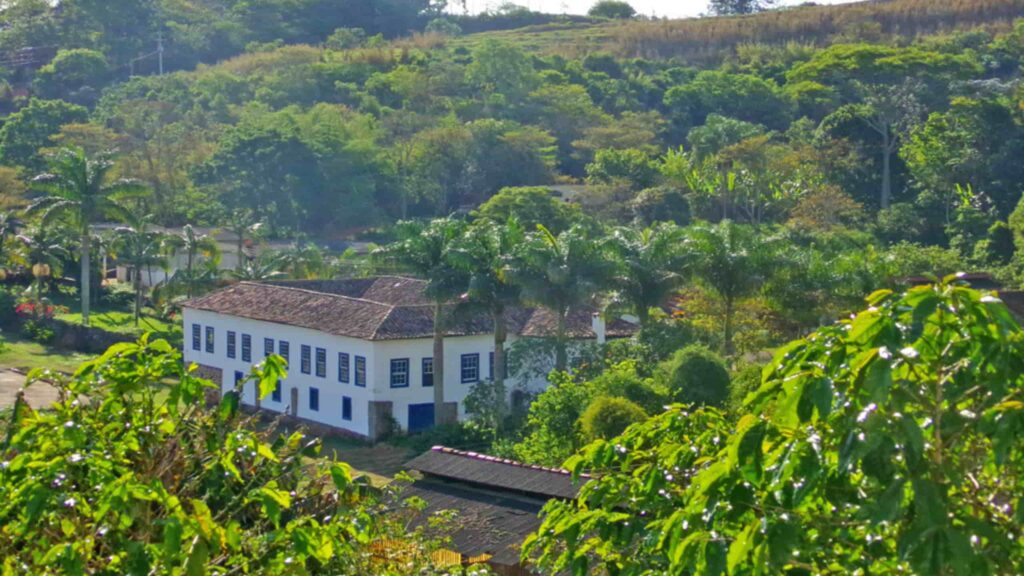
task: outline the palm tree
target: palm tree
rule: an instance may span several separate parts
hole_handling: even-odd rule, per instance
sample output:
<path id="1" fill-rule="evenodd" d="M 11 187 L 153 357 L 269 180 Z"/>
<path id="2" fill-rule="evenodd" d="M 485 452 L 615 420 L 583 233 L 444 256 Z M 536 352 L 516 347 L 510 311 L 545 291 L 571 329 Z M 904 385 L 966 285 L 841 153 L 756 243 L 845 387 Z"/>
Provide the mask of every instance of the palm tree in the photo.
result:
<path id="1" fill-rule="evenodd" d="M 264 252 L 254 259 L 248 260 L 242 268 L 231 272 L 232 277 L 241 281 L 252 281 L 256 282 L 277 279 L 287 275 L 281 271 L 282 261 L 280 255 L 272 252 Z"/>
<path id="2" fill-rule="evenodd" d="M 765 282 L 774 264 L 774 244 L 771 240 L 758 236 L 752 228 L 738 225 L 730 220 L 724 220 L 717 224 L 692 227 L 689 234 L 691 248 L 695 254 L 694 270 L 697 276 L 722 299 L 724 304 L 723 333 L 724 352 L 730 356 L 733 352 L 733 322 L 736 302 L 757 292 Z"/>
<path id="3" fill-rule="evenodd" d="M 374 251 L 374 256 L 393 263 L 427 281 L 425 294 L 433 303 L 433 354 L 435 422 L 441 425 L 455 420 L 455 414 L 450 414 L 445 410 L 444 397 L 444 335 L 450 314 L 448 304 L 458 295 L 465 291 L 466 278 L 453 263 L 452 254 L 466 227 L 463 222 L 449 218 L 436 219 L 425 225 L 412 222 L 401 222 L 398 227 L 399 241 Z"/>
<path id="4" fill-rule="evenodd" d="M 671 295 L 684 283 L 692 265 L 692 254 L 685 249 L 685 237 L 683 229 L 671 223 L 660 223 L 642 230 L 628 227 L 620 227 L 613 232 L 611 248 L 617 260 L 618 268 L 614 282 L 617 292 L 616 300 L 634 313 L 643 327 L 649 323 L 651 309 L 664 305 Z"/>
<path id="5" fill-rule="evenodd" d="M 554 312 L 557 317 L 555 369 L 561 371 L 567 369 L 567 317 L 572 309 L 594 303 L 598 296 L 607 285 L 612 275 L 612 264 L 605 244 L 594 240 L 581 225 L 576 225 L 556 236 L 543 226 L 538 224 L 538 231 L 527 236 L 527 240 L 520 246 L 510 271 L 514 280 L 523 287 L 523 294 L 526 300 L 536 302 Z"/>
<path id="6" fill-rule="evenodd" d="M 35 188 L 47 194 L 33 203 L 28 209 L 30 213 L 42 213 L 42 226 L 50 226 L 59 219 L 67 220 L 79 236 L 81 272 L 81 296 L 83 323 L 88 326 L 89 321 L 91 270 L 91 240 L 90 225 L 106 218 L 122 219 L 126 212 L 119 201 L 125 198 L 140 196 L 148 190 L 135 180 L 119 180 L 109 184 L 107 176 L 113 165 L 106 157 L 88 158 L 81 148 L 64 148 L 49 157 L 50 172 L 36 176 L 32 182 Z"/>
<path id="7" fill-rule="evenodd" d="M 197 266 L 202 259 L 215 264 L 219 263 L 220 251 L 216 241 L 211 235 L 198 233 L 191 224 L 186 224 L 179 234 L 168 236 L 164 243 L 164 251 L 171 256 L 183 252 L 186 256 L 186 266 L 184 270 L 178 269 L 169 282 L 175 284 L 185 283 L 186 288 L 186 297 L 193 298 L 196 286 L 201 283 Z M 204 274 L 209 275 L 207 270 Z"/>
<path id="8" fill-rule="evenodd" d="M 508 270 L 515 250 L 525 240 L 525 233 L 516 220 L 512 219 L 504 225 L 495 225 L 489 222 L 480 222 L 470 228 L 453 254 L 453 261 L 468 274 L 468 296 L 471 303 L 487 309 L 491 315 L 494 327 L 494 368 L 493 379 L 499 386 L 504 384 L 505 375 L 505 343 L 507 339 L 507 326 L 506 311 L 520 302 L 521 287 L 513 282 Z"/>
<path id="9" fill-rule="evenodd" d="M 132 281 L 135 294 L 134 311 L 134 320 L 136 327 L 139 323 L 143 297 L 142 272 L 154 265 L 158 265 L 163 261 L 162 244 L 162 238 L 160 234 L 147 231 L 147 226 L 152 217 L 148 214 L 135 219 L 132 226 L 120 227 L 115 230 L 117 252 L 125 262 L 129 264 L 133 272 Z"/>
<path id="10" fill-rule="evenodd" d="M 248 259 L 244 256 L 244 248 L 246 239 L 256 237 L 260 232 L 262 228 L 262 223 L 258 221 L 253 213 L 250 209 L 243 208 L 232 211 L 227 220 L 225 229 L 233 234 L 236 239 L 236 255 L 237 259 L 236 270 L 240 271 L 244 269 Z"/>
<path id="11" fill-rule="evenodd" d="M 279 256 L 284 266 L 289 272 L 291 277 L 297 279 L 310 279 L 321 278 L 328 272 L 329 264 L 322 249 L 310 242 L 303 242 L 299 239 L 294 246 L 282 252 Z"/>
<path id="12" fill-rule="evenodd" d="M 31 269 L 42 264 L 51 272 L 45 276 L 52 277 L 58 274 L 63 262 L 70 258 L 70 253 L 65 246 L 66 238 L 61 237 L 58 230 L 54 228 L 39 225 L 28 228 L 15 237 L 20 246 L 21 260 L 25 267 Z M 36 302 L 41 299 L 43 276 L 36 274 L 34 288 Z"/>

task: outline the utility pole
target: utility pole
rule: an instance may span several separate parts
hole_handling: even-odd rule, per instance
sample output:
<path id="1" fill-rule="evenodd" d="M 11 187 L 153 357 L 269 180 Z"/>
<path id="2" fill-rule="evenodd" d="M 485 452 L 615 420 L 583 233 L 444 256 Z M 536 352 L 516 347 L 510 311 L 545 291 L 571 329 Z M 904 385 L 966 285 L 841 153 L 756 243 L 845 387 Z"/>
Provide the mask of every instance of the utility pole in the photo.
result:
<path id="1" fill-rule="evenodd" d="M 158 32 L 157 43 L 158 67 L 159 75 L 163 75 L 164 72 L 163 59 L 164 48 L 163 43 L 162 32 Z"/>

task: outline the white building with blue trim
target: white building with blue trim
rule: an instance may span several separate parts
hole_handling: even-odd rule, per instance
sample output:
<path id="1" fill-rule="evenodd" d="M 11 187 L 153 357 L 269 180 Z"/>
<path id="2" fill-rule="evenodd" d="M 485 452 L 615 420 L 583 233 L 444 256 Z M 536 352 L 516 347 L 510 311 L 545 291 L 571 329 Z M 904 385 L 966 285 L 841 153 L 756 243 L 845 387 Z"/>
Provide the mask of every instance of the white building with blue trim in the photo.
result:
<path id="1" fill-rule="evenodd" d="M 395 422 L 402 430 L 417 431 L 433 425 L 433 307 L 424 295 L 425 281 L 405 277 L 383 276 L 371 278 L 322 281 L 242 282 L 187 302 L 184 307 L 185 361 L 199 366 L 200 373 L 228 391 L 268 354 L 279 354 L 289 362 L 288 376 L 269 397 L 259 400 L 253 383 L 243 387 L 243 404 L 336 428 L 360 437 L 376 438 Z M 493 376 L 493 325 L 488 314 L 457 314 L 445 338 L 445 402 L 455 404 L 460 419 L 467 417 L 463 402 L 474 385 Z M 632 335 L 637 327 L 620 319 L 607 324 L 588 309 L 570 313 L 568 332 L 577 340 L 598 340 Z M 553 336 L 555 316 L 542 308 L 516 308 L 507 314 L 509 329 L 507 347 L 520 338 Z M 518 383 L 534 393 L 548 385 L 541 377 Z"/>

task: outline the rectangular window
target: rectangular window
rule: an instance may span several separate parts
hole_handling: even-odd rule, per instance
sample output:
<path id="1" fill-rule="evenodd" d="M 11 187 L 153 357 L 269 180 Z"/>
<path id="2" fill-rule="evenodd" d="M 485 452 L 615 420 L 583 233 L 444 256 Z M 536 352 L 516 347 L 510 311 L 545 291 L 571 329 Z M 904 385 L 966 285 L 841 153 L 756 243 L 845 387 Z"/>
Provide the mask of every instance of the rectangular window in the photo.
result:
<path id="1" fill-rule="evenodd" d="M 316 376 L 322 378 L 326 378 L 327 368 L 327 353 L 325 348 L 316 348 Z"/>
<path id="2" fill-rule="evenodd" d="M 480 373 L 479 366 L 480 356 L 477 352 L 473 354 L 465 354 L 461 356 L 461 383 L 475 383 L 479 381 Z"/>
<path id="3" fill-rule="evenodd" d="M 312 411 L 319 411 L 319 390 L 312 386 L 309 390 L 309 409 Z"/>
<path id="4" fill-rule="evenodd" d="M 433 358 L 422 358 L 422 387 L 433 387 L 434 383 L 434 365 Z"/>
<path id="5" fill-rule="evenodd" d="M 338 353 L 338 381 L 345 384 L 350 383 L 350 357 L 348 353 Z"/>
<path id="6" fill-rule="evenodd" d="M 274 340 L 271 338 L 264 338 L 264 357 L 268 357 L 274 353 Z"/>
<path id="7" fill-rule="evenodd" d="M 290 347 L 289 342 L 282 340 L 278 342 L 278 350 L 279 355 L 283 357 L 287 363 L 290 361 Z"/>
<path id="8" fill-rule="evenodd" d="M 201 351 L 201 329 L 199 324 L 192 324 L 192 349 L 196 351 Z"/>
<path id="9" fill-rule="evenodd" d="M 489 379 L 494 380 L 494 361 L 495 359 L 493 351 L 489 353 L 489 370 L 488 368 Z"/>
<path id="10" fill-rule="evenodd" d="M 215 351 L 215 329 L 211 326 L 207 326 L 205 329 L 205 349 L 206 353 L 213 354 Z"/>
<path id="11" fill-rule="evenodd" d="M 280 379 L 275 383 L 275 388 L 272 393 L 272 401 L 277 402 L 281 402 L 281 394 L 282 388 Z"/>
<path id="12" fill-rule="evenodd" d="M 352 421 L 352 401 L 350 397 L 343 396 L 342 401 L 342 416 L 343 420 L 348 421 Z"/>
<path id="13" fill-rule="evenodd" d="M 392 359 L 390 362 L 390 386 L 393 388 L 399 388 L 408 387 L 409 383 L 409 359 Z"/>
<path id="14" fill-rule="evenodd" d="M 361 356 L 355 356 L 355 385 L 361 387 L 366 387 L 366 381 L 367 377 L 366 372 L 366 358 Z"/>
<path id="15" fill-rule="evenodd" d="M 236 387 L 237 387 L 240 382 L 244 379 L 244 375 L 243 372 L 239 371 L 235 371 L 234 374 L 234 383 Z"/>
<path id="16" fill-rule="evenodd" d="M 303 374 L 311 374 L 311 347 L 308 345 L 301 345 L 300 352 L 300 369 Z"/>
<path id="17" fill-rule="evenodd" d="M 235 331 L 227 331 L 227 357 L 232 359 L 236 358 L 237 351 L 236 350 L 236 343 L 237 337 Z"/>
<path id="18" fill-rule="evenodd" d="M 252 347 L 251 336 L 248 334 L 242 334 L 241 343 L 241 358 L 243 362 L 252 362 Z"/>

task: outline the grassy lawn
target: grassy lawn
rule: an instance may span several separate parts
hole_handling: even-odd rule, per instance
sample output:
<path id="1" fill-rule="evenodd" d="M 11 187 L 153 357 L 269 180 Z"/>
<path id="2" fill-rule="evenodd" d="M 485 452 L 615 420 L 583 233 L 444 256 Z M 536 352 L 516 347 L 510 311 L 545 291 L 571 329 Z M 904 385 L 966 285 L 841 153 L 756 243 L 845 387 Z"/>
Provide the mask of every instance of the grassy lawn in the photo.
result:
<path id="1" fill-rule="evenodd" d="M 90 312 L 90 325 L 94 327 L 117 333 L 128 334 L 141 334 L 146 331 L 165 337 L 180 331 L 180 326 L 176 324 L 171 324 L 150 316 L 143 315 L 140 319 L 139 326 L 135 326 L 133 313 L 129 311 L 114 310 L 101 308 Z M 82 316 L 80 311 L 58 315 L 57 319 L 73 324 L 81 324 Z"/>
<path id="2" fill-rule="evenodd" d="M 16 334 L 4 332 L 0 337 L 4 344 L 0 350 L 0 367 L 13 368 L 28 370 L 36 368 L 46 368 L 63 372 L 71 373 L 83 362 L 93 359 L 94 355 L 71 352 L 60 350 L 23 338 Z"/>

